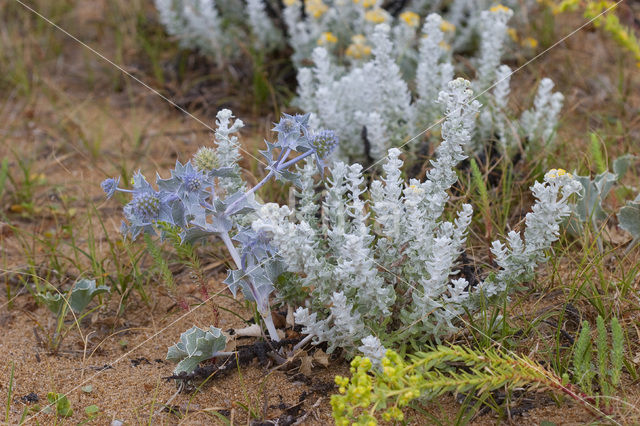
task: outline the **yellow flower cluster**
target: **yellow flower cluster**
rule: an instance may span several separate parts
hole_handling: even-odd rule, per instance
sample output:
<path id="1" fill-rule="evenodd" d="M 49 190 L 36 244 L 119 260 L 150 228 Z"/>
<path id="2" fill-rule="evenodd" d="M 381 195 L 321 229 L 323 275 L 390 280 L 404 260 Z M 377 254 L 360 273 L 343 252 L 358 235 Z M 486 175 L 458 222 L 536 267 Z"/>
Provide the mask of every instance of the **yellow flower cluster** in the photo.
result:
<path id="1" fill-rule="evenodd" d="M 545 179 L 553 179 L 558 178 L 563 176 L 567 176 L 567 177 L 571 178 L 574 176 L 570 173 L 566 172 L 566 170 L 562 169 L 550 169 L 545 175 Z"/>
<path id="2" fill-rule="evenodd" d="M 346 48 L 345 54 L 350 57 L 356 59 L 361 59 L 371 54 L 371 47 L 366 44 L 366 36 L 359 34 L 353 36 L 351 40 L 353 42 Z"/>
<path id="3" fill-rule="evenodd" d="M 378 24 L 386 22 L 387 18 L 388 17 L 386 12 L 381 8 L 375 8 L 371 10 L 370 10 L 365 13 L 365 20 L 366 20 L 373 23 Z"/>
<path id="4" fill-rule="evenodd" d="M 298 0 L 284 0 L 284 2 L 285 6 L 290 7 L 295 5 L 298 4 Z"/>
<path id="5" fill-rule="evenodd" d="M 503 5 L 499 4 L 490 8 L 489 10 L 494 13 L 503 12 L 507 13 L 511 11 L 512 10 L 507 7 Z"/>
<path id="6" fill-rule="evenodd" d="M 305 0 L 305 12 L 309 15 L 316 19 L 320 18 L 322 15 L 328 11 L 328 6 L 321 0 Z"/>
<path id="7" fill-rule="evenodd" d="M 354 0 L 352 1 L 356 4 L 362 3 L 362 5 L 364 8 L 368 8 L 376 6 L 377 2 L 377 0 Z"/>
<path id="8" fill-rule="evenodd" d="M 526 37 L 526 38 L 522 40 L 521 45 L 528 48 L 533 49 L 535 49 L 538 45 L 538 41 L 534 38 L 530 37 Z"/>
<path id="9" fill-rule="evenodd" d="M 444 32 L 454 32 L 456 28 L 455 25 L 454 25 L 449 22 L 443 19 L 440 25 L 440 30 Z"/>
<path id="10" fill-rule="evenodd" d="M 323 32 L 317 42 L 318 45 L 323 46 L 337 43 L 338 40 L 336 36 L 331 32 Z"/>
<path id="11" fill-rule="evenodd" d="M 534 38 L 530 37 L 526 37 L 521 40 L 520 39 L 517 32 L 514 28 L 508 28 L 507 33 L 513 42 L 518 43 L 525 48 L 534 49 L 538 47 L 538 41 Z"/>
<path id="12" fill-rule="evenodd" d="M 399 15 L 400 20 L 401 20 L 407 25 L 410 27 L 416 27 L 418 26 L 420 21 L 420 17 L 417 13 L 410 11 L 405 11 Z"/>

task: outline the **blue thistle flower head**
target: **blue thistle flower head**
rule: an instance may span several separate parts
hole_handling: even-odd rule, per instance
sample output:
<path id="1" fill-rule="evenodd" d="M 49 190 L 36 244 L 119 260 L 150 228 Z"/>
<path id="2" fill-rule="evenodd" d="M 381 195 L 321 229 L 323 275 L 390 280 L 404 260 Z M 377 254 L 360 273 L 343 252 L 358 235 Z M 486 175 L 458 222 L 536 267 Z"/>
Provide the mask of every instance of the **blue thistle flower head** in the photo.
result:
<path id="1" fill-rule="evenodd" d="M 116 177 L 118 178 L 109 178 L 104 180 L 101 184 L 101 186 L 106 195 L 106 198 L 109 199 L 114 195 L 118 188 L 119 180 L 120 182 L 120 177 Z"/>
<path id="2" fill-rule="evenodd" d="M 177 195 L 171 192 L 154 190 L 141 173 L 137 172 L 133 178 L 132 200 L 123 208 L 125 216 L 129 223 L 122 228 L 126 232 L 130 234 L 134 239 L 141 232 L 146 232 L 153 233 L 153 226 L 159 222 L 164 222 L 172 224 L 176 223 L 173 212 L 175 203 L 179 201 Z"/>
<path id="3" fill-rule="evenodd" d="M 294 116 L 287 114 L 283 114 L 281 120 L 274 126 L 273 130 L 278 133 L 278 142 L 276 145 L 282 148 L 288 148 L 295 149 L 299 146 L 304 145 L 300 140 L 308 139 L 309 135 L 308 121 L 311 114 L 302 115 L 298 114 Z"/>
<path id="4" fill-rule="evenodd" d="M 158 220 L 160 212 L 160 202 L 161 204 L 159 193 L 143 191 L 143 192 L 135 193 L 132 200 L 125 207 L 125 211 L 133 223 L 149 224 Z"/>
<path id="5" fill-rule="evenodd" d="M 196 168 L 189 162 L 182 164 L 178 161 L 176 164 L 175 169 L 171 171 L 171 178 L 167 179 L 157 179 L 158 185 L 161 190 L 176 193 L 179 198 L 183 200 L 189 198 L 195 200 L 200 200 L 204 198 L 208 195 L 205 189 L 213 184 L 203 172 Z"/>
<path id="6" fill-rule="evenodd" d="M 338 138 L 334 131 L 330 130 L 321 130 L 313 135 L 310 141 L 311 145 L 319 158 L 323 159 L 327 158 L 337 147 L 338 145 Z"/>

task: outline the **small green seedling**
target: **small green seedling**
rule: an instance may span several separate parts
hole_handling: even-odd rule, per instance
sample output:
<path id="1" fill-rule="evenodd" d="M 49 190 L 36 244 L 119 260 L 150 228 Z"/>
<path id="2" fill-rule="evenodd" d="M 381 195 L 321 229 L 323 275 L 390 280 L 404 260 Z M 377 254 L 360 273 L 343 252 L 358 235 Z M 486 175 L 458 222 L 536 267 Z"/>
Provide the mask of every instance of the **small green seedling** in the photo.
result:
<path id="1" fill-rule="evenodd" d="M 108 286 L 96 286 L 95 280 L 81 279 L 75 283 L 66 296 L 59 292 L 39 293 L 36 295 L 39 300 L 48 307 L 50 311 L 56 315 L 57 319 L 56 329 L 53 336 L 48 343 L 50 347 L 54 352 L 58 349 L 63 339 L 72 327 L 65 327 L 64 320 L 70 308 L 74 315 L 75 323 L 79 324 L 80 320 L 94 310 L 83 312 L 94 297 L 98 295 L 111 292 Z"/>
<path id="2" fill-rule="evenodd" d="M 47 399 L 49 403 L 55 406 L 55 411 L 58 416 L 65 417 L 71 417 L 73 414 L 73 410 L 69 401 L 66 395 L 62 394 L 58 394 L 54 392 L 49 392 L 47 395 Z"/>

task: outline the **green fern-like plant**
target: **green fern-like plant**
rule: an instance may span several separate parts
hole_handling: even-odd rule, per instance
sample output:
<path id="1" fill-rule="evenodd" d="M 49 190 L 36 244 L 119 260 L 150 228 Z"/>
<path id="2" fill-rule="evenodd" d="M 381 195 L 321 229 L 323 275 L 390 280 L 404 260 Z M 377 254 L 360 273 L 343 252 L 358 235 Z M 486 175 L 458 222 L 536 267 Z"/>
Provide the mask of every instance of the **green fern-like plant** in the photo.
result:
<path id="1" fill-rule="evenodd" d="M 573 354 L 573 372 L 574 382 L 578 385 L 588 394 L 592 394 L 593 386 L 593 380 L 597 377 L 601 395 L 610 396 L 620 383 L 624 359 L 624 335 L 618 320 L 614 317 L 611 321 L 611 344 L 609 344 L 605 321 L 599 315 L 596 320 L 596 343 L 597 365 L 592 365 L 592 355 L 593 350 L 591 338 L 591 330 L 587 321 L 583 322 L 579 336 L 574 345 Z"/>
<path id="2" fill-rule="evenodd" d="M 591 330 L 588 321 L 583 321 L 580 333 L 574 345 L 573 358 L 574 382 L 580 386 L 587 394 L 591 394 L 591 385 L 595 374 L 592 368 L 592 355 Z"/>
<path id="3" fill-rule="evenodd" d="M 175 290 L 175 282 L 173 274 L 170 270 L 167 262 L 164 257 L 161 249 L 153 240 L 150 234 L 144 234 L 144 241 L 147 249 L 152 259 L 155 266 L 156 267 L 163 282 L 172 292 Z"/>
<path id="4" fill-rule="evenodd" d="M 459 393 L 474 392 L 485 394 L 499 388 L 525 386 L 559 391 L 588 406 L 592 401 L 570 384 L 565 384 L 560 377 L 524 355 L 508 354 L 496 349 L 480 350 L 455 345 L 439 346 L 432 351 L 417 353 L 406 360 L 393 350 L 387 350 L 379 368 L 374 368 L 369 358 L 355 357 L 351 364 L 352 378 L 337 376 L 335 380 L 340 394 L 332 395 L 331 402 L 336 425 L 376 425 L 378 420 L 375 414 L 380 414 L 384 421 L 404 421 L 402 408 L 418 397 L 428 399 L 450 392 Z"/>

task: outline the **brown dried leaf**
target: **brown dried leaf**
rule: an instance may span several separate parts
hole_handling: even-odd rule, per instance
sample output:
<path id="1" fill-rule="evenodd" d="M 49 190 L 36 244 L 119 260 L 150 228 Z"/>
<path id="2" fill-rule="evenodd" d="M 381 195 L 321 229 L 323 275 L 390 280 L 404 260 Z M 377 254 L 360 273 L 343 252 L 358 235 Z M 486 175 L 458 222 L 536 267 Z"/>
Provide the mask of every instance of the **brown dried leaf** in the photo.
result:
<path id="1" fill-rule="evenodd" d="M 299 370 L 301 373 L 307 376 L 310 376 L 312 371 L 313 363 L 313 358 L 310 356 L 306 355 L 301 358 L 301 364 Z"/>
<path id="2" fill-rule="evenodd" d="M 329 357 L 323 350 L 319 349 L 317 350 L 316 350 L 313 356 L 313 361 L 318 364 L 321 365 L 326 368 L 329 364 Z"/>

